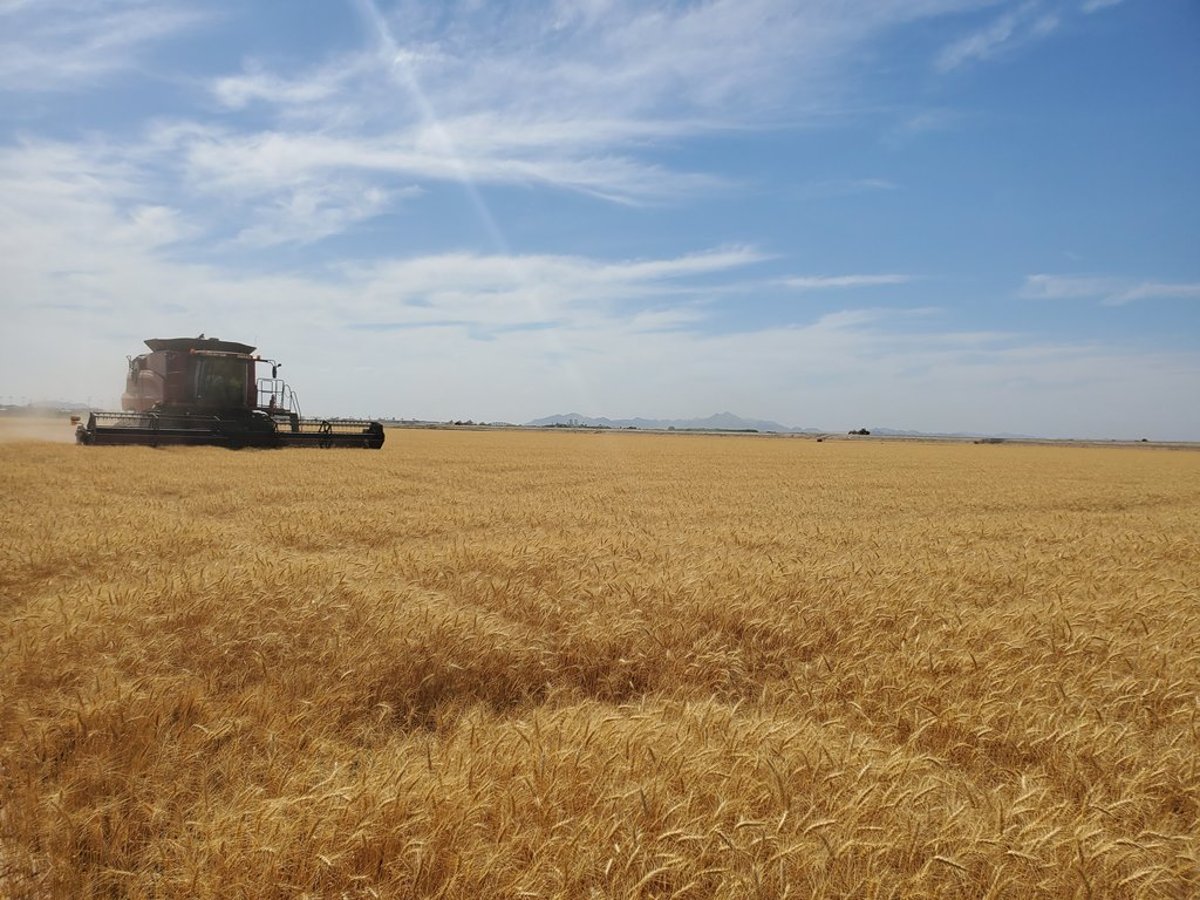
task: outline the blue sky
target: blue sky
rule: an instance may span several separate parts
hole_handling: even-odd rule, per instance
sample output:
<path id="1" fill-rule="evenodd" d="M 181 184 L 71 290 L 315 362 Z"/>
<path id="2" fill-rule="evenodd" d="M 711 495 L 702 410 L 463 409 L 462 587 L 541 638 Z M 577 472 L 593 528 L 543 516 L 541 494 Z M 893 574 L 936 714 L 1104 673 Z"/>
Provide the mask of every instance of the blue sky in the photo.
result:
<path id="1" fill-rule="evenodd" d="M 1191 0 L 818 0 L 499 2 L 212 2 L 6 0 L 0 11 L 0 395 L 117 402 L 125 361 L 147 337 L 207 333 L 258 344 L 300 392 L 306 413 L 523 421 L 558 411 L 619 417 L 697 417 L 721 410 L 825 429 L 867 426 L 1068 436 L 1200 440 L 1200 6 Z"/>

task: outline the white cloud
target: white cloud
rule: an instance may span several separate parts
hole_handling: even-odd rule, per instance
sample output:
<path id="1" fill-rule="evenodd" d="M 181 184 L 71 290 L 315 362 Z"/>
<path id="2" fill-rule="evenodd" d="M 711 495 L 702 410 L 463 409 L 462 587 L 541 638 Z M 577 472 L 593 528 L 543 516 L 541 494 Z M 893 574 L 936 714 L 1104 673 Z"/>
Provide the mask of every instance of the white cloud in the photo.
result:
<path id="1" fill-rule="evenodd" d="M 613 304 L 637 302 L 638 311 L 654 311 L 662 325 L 661 296 L 683 294 L 695 297 L 697 279 L 709 279 L 768 259 L 753 247 L 731 246 L 664 259 L 601 260 L 559 255 L 486 255 L 462 252 L 334 265 L 312 277 L 251 273 L 190 261 L 177 243 L 199 238 L 198 250 L 210 244 L 178 210 L 140 202 L 147 189 L 138 172 L 103 146 L 84 148 L 42 141 L 0 151 L 0 267 L 6 272 L 0 304 L 16 320 L 38 320 L 43 309 L 71 309 L 86 317 L 120 313 L 123 321 L 171 322 L 200 311 L 219 320 L 284 312 L 338 327 L 355 324 L 414 324 L 448 321 L 485 326 L 525 325 L 570 313 L 579 317 L 620 315 Z M 342 215 L 347 202 L 336 185 L 332 200 L 319 192 L 280 211 L 278 220 L 241 233 L 243 243 L 279 241 L 294 218 L 308 231 L 327 216 Z M 388 199 L 368 196 L 362 202 L 371 205 Z M 216 331 L 200 322 L 197 330 Z"/>
<path id="2" fill-rule="evenodd" d="M 863 178 L 861 179 L 856 179 L 848 183 L 848 186 L 855 190 L 874 191 L 878 190 L 889 191 L 898 189 L 899 185 L 892 181 L 887 179 L 877 178 Z"/>
<path id="3" fill-rule="evenodd" d="M 1166 299 L 1200 299 L 1200 282 L 1167 282 L 1159 280 L 1140 280 L 1101 276 L 1069 276 L 1045 274 L 1034 274 L 1027 277 L 1020 296 L 1031 299 L 1059 300 L 1066 299 L 1086 299 L 1099 300 L 1105 305 L 1115 306 L 1141 300 Z"/>
<path id="4" fill-rule="evenodd" d="M 371 36 L 370 46 L 287 73 L 270 71 L 254 61 L 241 73 L 212 80 L 210 91 L 227 108 L 254 112 L 257 124 L 249 130 L 175 126 L 191 184 L 225 195 L 279 205 L 273 194 L 324 177 L 387 178 L 556 187 L 622 203 L 657 203 L 730 186 L 707 173 L 673 171 L 650 159 L 655 147 L 701 134 L 763 126 L 786 109 L 789 118 L 822 117 L 846 95 L 846 76 L 864 45 L 904 22 L 986 4 L 989 0 L 926 0 L 914 3 L 794 3 L 789 0 L 717 0 L 694 4 L 644 4 L 631 0 L 498 6 L 468 2 L 444 17 L 411 3 L 385 14 L 370 0 L 356 4 Z M 885 189 L 887 181 L 867 178 L 855 190 Z"/>
<path id="5" fill-rule="evenodd" d="M 210 18 L 208 14 L 179 3 L 150 0 L 116 0 L 107 4 L 84 0 L 49 0 L 37 3 L 9 3 L 0 6 L 0 90 L 19 91 L 88 90 L 113 73 L 137 66 L 140 53 L 152 44 L 191 29 Z"/>
<path id="6" fill-rule="evenodd" d="M 1111 296 L 1105 298 L 1105 302 L 1111 305 L 1118 305 L 1143 299 L 1200 299 L 1200 282 L 1186 283 L 1173 283 L 1153 281 L 1146 281 L 1128 285 Z"/>
<path id="7" fill-rule="evenodd" d="M 812 290 L 841 289 L 894 285 L 907 283 L 913 280 L 911 276 L 900 274 L 854 274 L 850 275 L 824 276 L 799 276 L 783 279 L 780 283 L 788 287 L 808 291 Z"/>
<path id="8" fill-rule="evenodd" d="M 669 321 L 697 321 L 701 315 L 694 305 L 708 288 L 708 282 L 695 283 L 695 279 L 731 272 L 766 259 L 752 248 L 732 247 L 668 259 L 603 261 L 571 256 L 444 254 L 349 267 L 342 270 L 356 297 L 345 305 L 347 321 L 359 327 L 388 329 L 427 323 L 501 327 L 545 324 L 601 325 L 611 319 L 626 321 L 632 305 L 632 321 L 654 322 L 656 330 Z M 662 306 L 668 299 L 675 305 L 665 310 Z"/>
<path id="9" fill-rule="evenodd" d="M 323 181 L 298 186 L 280 194 L 271 205 L 260 208 L 256 223 L 239 231 L 236 241 L 255 248 L 282 244 L 309 244 L 345 230 L 354 223 L 368 219 L 391 207 L 400 197 L 413 197 L 421 194 L 421 189 L 412 187 L 391 191 L 351 181 Z"/>
<path id="10" fill-rule="evenodd" d="M 883 135 L 883 141 L 887 146 L 902 147 L 926 135 L 947 131 L 960 126 L 969 117 L 961 111 L 945 108 L 929 108 L 907 113 Z"/>
<path id="11" fill-rule="evenodd" d="M 1064 276 L 1045 274 L 1034 274 L 1026 277 L 1025 283 L 1021 291 L 1021 296 L 1031 299 L 1061 299 L 1098 298 L 1111 291 L 1115 281 L 1109 278 L 1085 276 Z"/>
<path id="12" fill-rule="evenodd" d="M 245 135 L 211 128 L 177 126 L 160 130 L 159 136 L 177 144 L 187 179 L 197 189 L 233 198 L 248 199 L 265 196 L 342 173 L 478 183 L 551 186 L 620 201 L 665 199 L 703 187 L 713 189 L 721 182 L 710 176 L 673 172 L 622 157 L 577 157 L 566 154 L 521 153 L 505 145 L 506 132 L 499 129 L 487 136 L 479 129 L 451 153 L 440 147 L 438 137 L 425 128 L 378 137 L 337 136 L 314 132 L 262 131 Z M 521 139 L 529 144 L 539 140 L 537 125 L 531 125 Z"/>
<path id="13" fill-rule="evenodd" d="M 1080 7 L 1081 11 L 1086 14 L 1090 14 L 1119 5 L 1124 0 L 1085 0 Z"/>
<path id="14" fill-rule="evenodd" d="M 734 187 L 718 176 L 666 167 L 656 149 L 696 135 L 767 125 L 779 115 L 820 118 L 846 96 L 846 78 L 864 46 L 904 22 L 985 5 L 990 0 L 924 0 L 912 3 L 794 3 L 789 0 L 716 0 L 695 4 L 647 4 L 626 0 L 505 6 L 465 3 L 443 17 L 432 7 L 408 4 L 384 14 L 369 0 L 356 4 L 372 38 L 360 49 L 273 68 L 251 56 L 240 72 L 216 76 L 206 85 L 221 107 L 240 114 L 222 124 L 184 117 L 150 126 L 146 141 L 128 141 L 122 152 L 175 183 L 161 186 L 175 193 L 186 192 L 245 220 L 237 231 L 244 244 L 311 243 L 365 221 L 427 182 L 557 188 L 625 204 L 655 204 Z M 201 21 L 188 7 L 162 0 L 126 0 L 102 6 L 80 0 L 55 0 L 49 5 L 20 4 L 6 8 L 17 38 L 0 70 L 12 87 L 87 87 L 93 78 L 136 63 L 139 50 Z M 884 179 L 860 179 L 847 190 L 883 190 L 892 186 Z M 309 227 L 288 210 L 312 210 Z"/>
<path id="15" fill-rule="evenodd" d="M 1040 13 L 1040 4 L 1034 0 L 1030 0 L 998 16 L 986 26 L 961 37 L 944 48 L 937 56 L 934 64 L 940 71 L 947 72 L 971 62 L 988 60 L 1015 48 L 1047 37 L 1057 29 L 1060 23 L 1058 16 Z"/>
<path id="16" fill-rule="evenodd" d="M 243 109 L 255 101 L 282 107 L 307 107 L 329 99 L 343 89 L 349 81 L 364 74 L 362 57 L 337 58 L 301 78 L 291 79 L 265 71 L 261 65 L 251 62 L 242 74 L 219 77 L 210 85 L 211 92 L 222 105 L 232 109 Z"/>
<path id="17" fill-rule="evenodd" d="M 823 180 L 809 183 L 797 189 L 797 195 L 806 199 L 823 199 L 872 193 L 896 191 L 902 189 L 899 184 L 889 179 L 874 177 Z"/>

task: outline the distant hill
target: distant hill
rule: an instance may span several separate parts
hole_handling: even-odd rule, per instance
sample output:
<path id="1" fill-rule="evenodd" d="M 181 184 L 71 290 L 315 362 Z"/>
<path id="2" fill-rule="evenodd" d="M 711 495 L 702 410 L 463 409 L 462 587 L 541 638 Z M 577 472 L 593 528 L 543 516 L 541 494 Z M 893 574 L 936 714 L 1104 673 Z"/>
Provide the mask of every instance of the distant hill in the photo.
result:
<path id="1" fill-rule="evenodd" d="M 942 432 L 926 432 L 914 430 L 900 430 L 880 427 L 882 428 L 869 428 L 872 435 L 883 436 L 912 437 L 970 438 L 996 438 L 1020 440 L 1038 439 L 1034 436 L 1014 433 Z"/>
<path id="2" fill-rule="evenodd" d="M 721 412 L 704 418 L 688 419 L 648 419 L 644 418 L 612 419 L 605 417 L 591 417 L 576 413 L 559 414 L 529 421 L 527 425 L 537 427 L 599 427 L 620 429 L 631 428 L 660 430 L 754 431 L 776 433 L 821 433 L 819 429 L 805 428 L 792 428 L 770 420 L 747 419 L 728 412 Z"/>
<path id="3" fill-rule="evenodd" d="M 558 414 L 530 421 L 525 425 L 533 427 L 577 427 L 658 430 L 753 431 L 767 433 L 798 434 L 828 434 L 828 430 L 809 427 L 790 427 L 771 420 L 746 419 L 730 412 L 721 412 L 705 418 L 689 419 L 655 419 L 639 418 L 617 419 L 587 416 L 577 413 Z M 867 426 L 873 436 L 944 438 L 984 438 L 1029 439 L 1028 435 L 1005 433 L 993 434 L 969 432 L 928 432 Z"/>
<path id="4" fill-rule="evenodd" d="M 0 415 L 11 416 L 43 416 L 51 414 L 70 413 L 84 413 L 89 412 L 94 408 L 78 401 L 50 400 L 24 404 L 0 404 Z"/>

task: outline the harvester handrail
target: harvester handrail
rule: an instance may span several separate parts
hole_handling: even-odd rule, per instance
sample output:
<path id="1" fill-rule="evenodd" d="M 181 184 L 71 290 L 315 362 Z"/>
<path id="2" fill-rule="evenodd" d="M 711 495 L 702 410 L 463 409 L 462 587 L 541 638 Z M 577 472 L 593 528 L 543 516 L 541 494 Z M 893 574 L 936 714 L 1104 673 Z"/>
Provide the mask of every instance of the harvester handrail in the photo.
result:
<path id="1" fill-rule="evenodd" d="M 282 413 L 293 413 L 299 417 L 301 412 L 297 393 L 283 379 L 273 378 L 257 378 L 258 406 L 261 408 Z"/>

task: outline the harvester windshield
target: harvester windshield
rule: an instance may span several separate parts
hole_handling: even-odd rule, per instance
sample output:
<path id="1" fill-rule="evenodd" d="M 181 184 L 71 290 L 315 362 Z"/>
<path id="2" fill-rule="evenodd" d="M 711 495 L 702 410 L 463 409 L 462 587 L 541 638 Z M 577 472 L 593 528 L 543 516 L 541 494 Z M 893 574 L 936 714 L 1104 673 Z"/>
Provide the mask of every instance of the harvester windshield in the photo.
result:
<path id="1" fill-rule="evenodd" d="M 210 356 L 196 358 L 194 366 L 195 389 L 194 394 L 196 401 L 204 405 L 231 408 L 247 405 L 247 387 L 249 380 L 249 364 L 246 360 L 233 357 Z"/>

